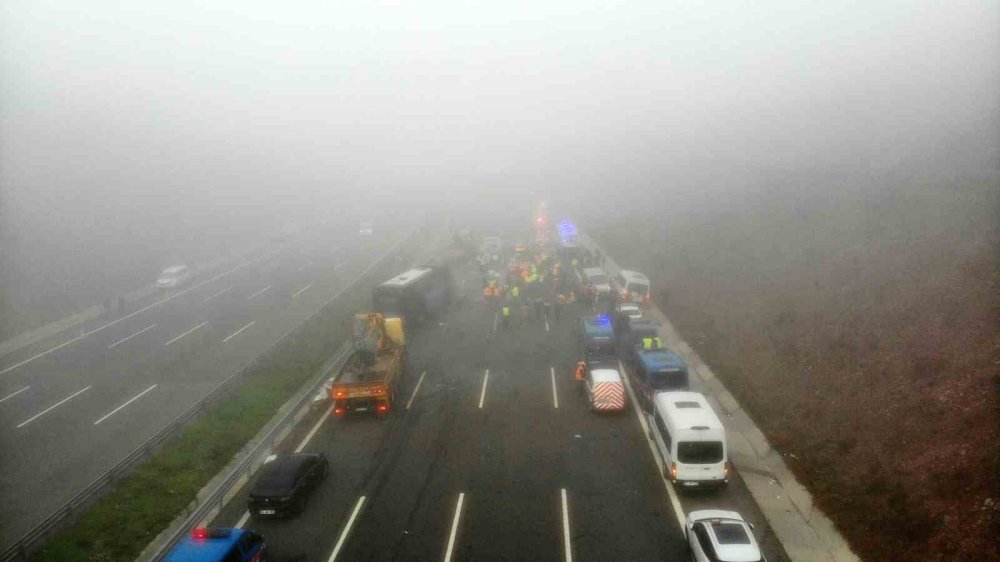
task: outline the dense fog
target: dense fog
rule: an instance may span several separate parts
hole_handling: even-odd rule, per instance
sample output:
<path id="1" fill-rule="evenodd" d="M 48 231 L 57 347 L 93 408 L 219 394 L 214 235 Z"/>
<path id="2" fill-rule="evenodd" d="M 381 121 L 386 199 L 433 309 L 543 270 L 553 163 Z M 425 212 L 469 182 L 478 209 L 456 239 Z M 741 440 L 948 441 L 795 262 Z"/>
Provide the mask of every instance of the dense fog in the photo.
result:
<path id="1" fill-rule="evenodd" d="M 997 178 L 1000 119 L 1000 4 L 988 1 L 788 2 L 381 2 L 261 2 L 255 1 L 138 3 L 7 0 L 0 7 L 0 316 L 14 319 L 6 334 L 150 282 L 160 267 L 180 260 L 195 264 L 260 243 L 289 224 L 312 224 L 324 219 L 356 229 L 358 220 L 371 219 L 384 231 L 421 216 L 449 216 L 486 229 L 523 220 L 540 198 L 583 222 L 632 216 L 648 221 L 680 211 L 705 213 L 752 198 L 776 181 L 785 189 L 820 192 L 836 185 L 875 190 L 921 178 L 958 182 Z"/>

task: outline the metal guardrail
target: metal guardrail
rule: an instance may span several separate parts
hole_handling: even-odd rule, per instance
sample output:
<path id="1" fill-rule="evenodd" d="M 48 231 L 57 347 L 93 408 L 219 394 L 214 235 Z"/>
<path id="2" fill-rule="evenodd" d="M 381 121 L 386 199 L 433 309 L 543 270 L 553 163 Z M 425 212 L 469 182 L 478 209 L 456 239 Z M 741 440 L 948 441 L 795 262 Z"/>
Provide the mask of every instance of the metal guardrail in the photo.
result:
<path id="1" fill-rule="evenodd" d="M 249 371 L 267 356 L 280 344 L 323 310 L 341 294 L 366 275 L 409 238 L 405 235 L 350 283 L 339 291 L 315 312 L 301 321 L 255 357 L 246 363 L 195 404 L 146 441 L 140 445 L 63 505 L 52 513 L 0 554 L 0 560 L 7 562 L 27 560 L 31 547 L 79 512 L 96 502 L 105 491 L 129 475 L 137 465 L 143 463 L 177 432 L 183 430 L 191 419 L 203 412 L 206 407 L 224 394 Z"/>
<path id="2" fill-rule="evenodd" d="M 269 431 L 258 440 L 251 450 L 245 453 L 244 457 L 217 486 L 188 516 L 183 523 L 175 529 L 168 539 L 160 544 L 150 559 L 157 561 L 162 560 L 172 547 L 201 522 L 208 519 L 213 510 L 221 511 L 233 491 L 245 484 L 244 478 L 249 478 L 286 435 L 285 431 L 297 423 L 315 395 L 327 380 L 327 375 L 341 365 L 347 358 L 351 349 L 350 344 L 344 344 L 329 368 L 321 369 L 319 376 L 308 385 L 298 398 L 295 403 Z"/>

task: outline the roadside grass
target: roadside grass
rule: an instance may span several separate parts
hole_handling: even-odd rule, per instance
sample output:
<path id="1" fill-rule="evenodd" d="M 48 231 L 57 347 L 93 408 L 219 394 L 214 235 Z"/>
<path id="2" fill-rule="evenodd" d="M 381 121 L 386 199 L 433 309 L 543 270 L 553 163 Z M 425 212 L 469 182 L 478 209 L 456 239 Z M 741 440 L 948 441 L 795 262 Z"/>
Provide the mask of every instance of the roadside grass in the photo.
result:
<path id="1" fill-rule="evenodd" d="M 592 234 L 619 264 L 642 270 L 654 280 L 654 298 L 689 344 L 703 357 L 752 416 L 797 476 L 863 559 L 923 560 L 996 559 L 1000 554 L 995 532 L 1000 526 L 1000 368 L 1000 226 L 997 219 L 1000 193 L 995 183 L 960 185 L 908 185 L 878 190 L 828 191 L 821 202 L 792 190 L 727 207 L 697 219 L 686 217 L 612 224 Z M 651 225 L 639 233 L 636 224 Z"/>
<path id="2" fill-rule="evenodd" d="M 209 411 L 188 426 L 177 439 L 167 445 L 79 518 L 75 525 L 54 537 L 32 555 L 31 560 L 47 562 L 131 561 L 195 499 L 197 492 L 223 469 L 272 417 L 280 407 L 306 383 L 350 335 L 350 320 L 355 313 L 364 309 L 370 301 L 371 281 L 396 273 L 397 263 L 389 258 L 377 266 L 336 301 L 300 327 L 297 331 L 259 361 L 229 397 L 221 398 L 209 407 Z M 418 247 L 418 237 L 404 244 L 402 251 Z"/>

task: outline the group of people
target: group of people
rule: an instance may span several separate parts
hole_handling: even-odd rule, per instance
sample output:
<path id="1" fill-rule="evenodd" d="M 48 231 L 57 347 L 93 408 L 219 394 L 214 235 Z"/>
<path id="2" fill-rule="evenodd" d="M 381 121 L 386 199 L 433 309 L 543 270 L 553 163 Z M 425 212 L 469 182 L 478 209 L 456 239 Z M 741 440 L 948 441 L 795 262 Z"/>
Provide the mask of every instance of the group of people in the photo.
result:
<path id="1" fill-rule="evenodd" d="M 553 316 L 556 322 L 561 320 L 565 308 L 577 300 L 564 273 L 561 261 L 551 256 L 539 254 L 531 257 L 528 261 L 511 264 L 502 283 L 494 272 L 484 275 L 483 303 L 492 303 L 498 307 L 502 328 L 509 328 L 511 324 L 511 317 L 519 312 L 521 324 L 530 321 L 533 311 L 536 322 L 546 321 Z"/>

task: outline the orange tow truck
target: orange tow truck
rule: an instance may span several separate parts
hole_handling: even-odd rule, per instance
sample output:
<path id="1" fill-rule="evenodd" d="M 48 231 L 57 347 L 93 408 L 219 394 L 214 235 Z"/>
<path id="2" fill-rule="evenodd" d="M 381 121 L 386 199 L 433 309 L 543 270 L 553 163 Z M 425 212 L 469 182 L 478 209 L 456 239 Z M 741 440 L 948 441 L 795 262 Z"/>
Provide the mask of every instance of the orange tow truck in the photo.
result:
<path id="1" fill-rule="evenodd" d="M 379 313 L 364 313 L 354 316 L 352 351 L 349 357 L 328 385 L 328 392 L 332 401 L 334 415 L 341 416 L 355 412 L 371 412 L 381 416 L 387 414 L 390 410 L 401 379 L 405 372 L 405 336 L 402 317 L 388 317 Z"/>

